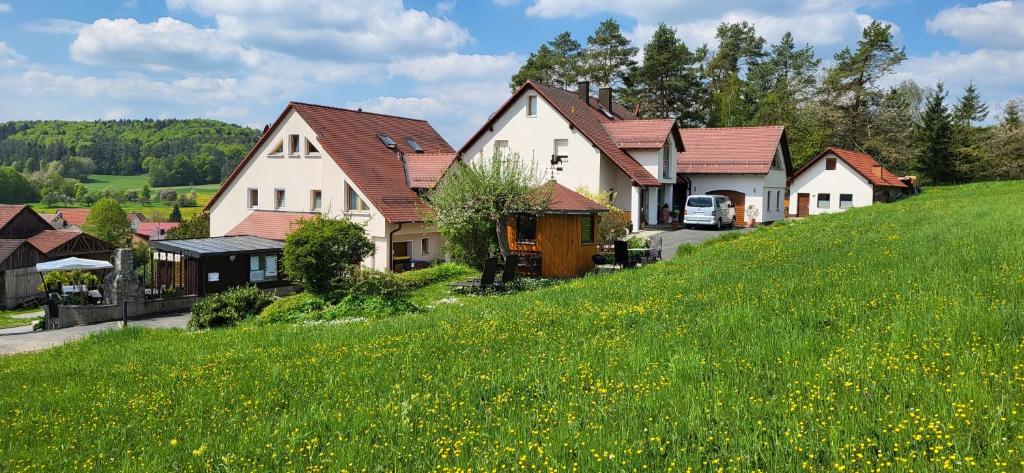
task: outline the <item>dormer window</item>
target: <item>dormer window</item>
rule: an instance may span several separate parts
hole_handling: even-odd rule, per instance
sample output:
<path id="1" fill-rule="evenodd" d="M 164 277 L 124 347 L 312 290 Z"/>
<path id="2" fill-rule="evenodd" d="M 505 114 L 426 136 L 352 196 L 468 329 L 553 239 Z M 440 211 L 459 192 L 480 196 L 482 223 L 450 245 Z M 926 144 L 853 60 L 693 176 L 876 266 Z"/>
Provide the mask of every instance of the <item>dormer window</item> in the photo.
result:
<path id="1" fill-rule="evenodd" d="M 291 134 L 293 135 L 289 135 L 289 154 L 295 156 L 293 155 L 298 155 L 301 153 L 300 146 L 300 135 L 296 134 Z"/>
<path id="2" fill-rule="evenodd" d="M 406 139 L 406 142 L 415 153 L 422 153 L 424 152 L 421 146 L 417 143 L 415 139 L 410 137 Z"/>
<path id="3" fill-rule="evenodd" d="M 311 140 L 307 139 L 305 140 L 306 148 L 306 154 L 311 155 L 319 155 L 320 153 L 319 149 L 315 146 Z"/>
<path id="4" fill-rule="evenodd" d="M 284 142 L 282 141 L 278 141 L 272 149 L 270 153 L 268 154 L 273 155 L 283 155 L 284 153 Z"/>
<path id="5" fill-rule="evenodd" d="M 386 134 L 380 133 L 376 135 L 386 147 L 393 150 L 397 148 L 395 141 Z"/>

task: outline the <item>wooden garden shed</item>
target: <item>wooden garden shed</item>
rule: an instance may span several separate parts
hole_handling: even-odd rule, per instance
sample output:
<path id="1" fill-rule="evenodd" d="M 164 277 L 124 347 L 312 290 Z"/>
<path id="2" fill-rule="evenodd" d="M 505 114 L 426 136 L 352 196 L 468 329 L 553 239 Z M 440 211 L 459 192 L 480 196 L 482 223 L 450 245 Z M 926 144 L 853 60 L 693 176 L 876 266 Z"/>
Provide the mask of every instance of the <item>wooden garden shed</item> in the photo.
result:
<path id="1" fill-rule="evenodd" d="M 607 211 L 606 207 L 552 181 L 546 185 L 552 187 L 551 201 L 546 212 L 539 216 L 520 215 L 508 222 L 509 245 L 512 252 L 518 255 L 521 261 L 537 261 L 533 274 L 542 277 L 576 277 L 593 269 L 593 257 L 597 252 L 597 230 L 601 213 Z"/>

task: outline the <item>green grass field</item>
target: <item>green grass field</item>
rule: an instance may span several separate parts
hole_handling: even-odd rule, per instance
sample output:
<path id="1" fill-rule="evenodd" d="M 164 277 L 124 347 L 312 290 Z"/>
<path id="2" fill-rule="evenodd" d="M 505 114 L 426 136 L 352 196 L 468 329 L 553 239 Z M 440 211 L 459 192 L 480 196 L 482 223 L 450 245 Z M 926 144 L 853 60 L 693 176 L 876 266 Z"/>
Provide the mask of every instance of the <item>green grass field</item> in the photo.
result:
<path id="1" fill-rule="evenodd" d="M 88 182 L 83 183 L 91 193 L 108 189 L 125 191 L 130 190 L 140 191 L 148 182 L 146 175 L 125 176 L 90 174 Z M 179 193 L 196 192 L 198 207 L 181 209 L 183 216 L 188 217 L 198 213 L 219 189 L 220 184 L 206 184 L 202 185 L 169 187 Z M 158 217 L 166 218 L 173 206 L 158 201 L 154 201 L 146 206 L 138 203 L 126 202 L 122 204 L 126 211 L 133 212 L 140 212 Z M 53 207 L 48 207 L 38 203 L 29 203 L 35 210 L 42 213 L 49 213 L 63 206 Z M 166 188 L 163 187 L 153 188 L 154 200 L 156 191 Z M 79 205 L 73 205 L 70 207 L 82 207 Z"/>
<path id="2" fill-rule="evenodd" d="M 909 200 L 778 225 L 704 244 L 671 261 L 509 296 L 467 298 L 420 315 L 340 325 L 247 327 L 200 332 L 128 330 L 111 332 L 49 351 L 0 359 L 0 470 L 17 471 L 92 469 L 110 471 L 353 471 L 496 470 L 663 471 L 932 470 L 1019 471 L 1024 469 L 1024 214 L 1020 204 L 1024 181 L 936 188 Z"/>

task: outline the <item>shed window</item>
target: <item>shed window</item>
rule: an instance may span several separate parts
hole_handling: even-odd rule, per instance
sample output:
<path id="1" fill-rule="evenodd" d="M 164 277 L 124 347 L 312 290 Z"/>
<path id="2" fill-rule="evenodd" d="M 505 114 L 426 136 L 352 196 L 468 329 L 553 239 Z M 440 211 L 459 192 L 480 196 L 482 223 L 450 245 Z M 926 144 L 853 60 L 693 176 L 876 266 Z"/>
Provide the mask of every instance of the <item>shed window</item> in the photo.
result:
<path id="1" fill-rule="evenodd" d="M 826 193 L 818 193 L 817 206 L 820 209 L 830 209 L 830 194 Z"/>
<path id="2" fill-rule="evenodd" d="M 278 273 L 277 264 L 277 255 L 251 255 L 249 261 L 250 262 L 249 277 L 250 282 L 255 282 L 272 281 L 277 280 Z"/>
<path id="3" fill-rule="evenodd" d="M 839 205 L 839 209 L 845 209 L 853 207 L 852 202 L 853 198 L 852 194 L 840 194 Z"/>
<path id="4" fill-rule="evenodd" d="M 516 241 L 524 243 L 535 243 L 537 235 L 537 221 L 536 217 L 528 215 L 520 215 L 516 217 Z"/>
<path id="5" fill-rule="evenodd" d="M 836 168 L 837 163 L 837 159 L 835 158 L 826 158 L 826 170 L 835 170 Z"/>
<path id="6" fill-rule="evenodd" d="M 528 96 L 527 116 L 537 116 L 537 96 L 530 95 L 532 96 Z"/>
<path id="7" fill-rule="evenodd" d="M 594 242 L 594 227 L 595 229 L 594 221 L 595 217 L 593 215 L 581 216 L 581 244 L 590 244 Z"/>
<path id="8" fill-rule="evenodd" d="M 259 196 L 258 189 L 250 188 L 248 191 L 248 197 L 247 208 L 254 208 L 258 207 L 259 203 Z"/>
<path id="9" fill-rule="evenodd" d="M 347 191 L 346 210 L 351 211 L 366 211 L 368 208 L 364 200 L 359 195 L 353 186 L 346 184 Z"/>
<path id="10" fill-rule="evenodd" d="M 424 255 L 429 255 L 430 253 L 430 239 L 428 238 L 422 238 L 421 241 L 421 254 Z"/>
<path id="11" fill-rule="evenodd" d="M 274 209 L 279 210 L 285 206 L 285 189 L 275 189 L 275 194 Z"/>

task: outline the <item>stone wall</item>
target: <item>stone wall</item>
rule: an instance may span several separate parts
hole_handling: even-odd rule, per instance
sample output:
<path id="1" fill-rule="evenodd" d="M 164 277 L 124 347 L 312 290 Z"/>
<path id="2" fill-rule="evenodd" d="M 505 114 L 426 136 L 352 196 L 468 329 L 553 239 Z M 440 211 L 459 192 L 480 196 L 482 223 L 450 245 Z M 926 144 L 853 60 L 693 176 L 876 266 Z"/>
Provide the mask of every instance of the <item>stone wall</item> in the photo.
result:
<path id="1" fill-rule="evenodd" d="M 101 305 L 58 305 L 58 318 L 51 317 L 48 309 L 46 319 L 47 329 L 63 328 L 78 325 L 83 325 L 122 320 L 122 306 L 118 304 L 105 304 Z M 192 304 L 201 299 L 196 296 L 186 296 L 177 298 L 148 300 L 132 302 L 128 302 L 128 315 L 129 319 L 162 314 L 185 312 L 190 311 Z"/>

